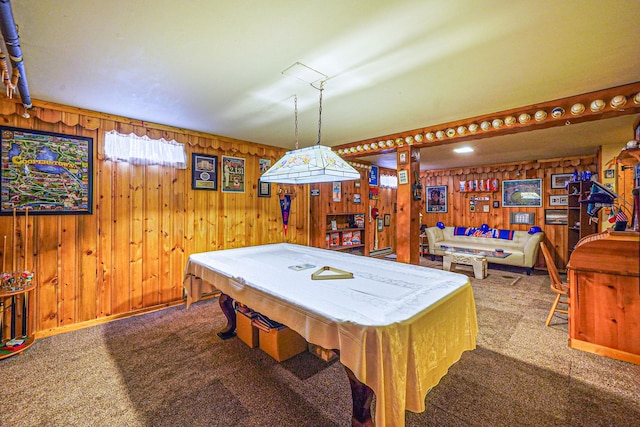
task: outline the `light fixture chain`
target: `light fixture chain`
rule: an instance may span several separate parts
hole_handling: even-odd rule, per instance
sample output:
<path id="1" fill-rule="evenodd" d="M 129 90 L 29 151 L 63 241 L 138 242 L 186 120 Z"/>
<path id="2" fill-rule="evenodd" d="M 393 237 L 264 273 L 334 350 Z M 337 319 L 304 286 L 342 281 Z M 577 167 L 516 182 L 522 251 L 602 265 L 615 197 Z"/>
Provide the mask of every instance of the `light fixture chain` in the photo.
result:
<path id="1" fill-rule="evenodd" d="M 297 95 L 295 95 L 294 97 L 294 101 L 295 121 L 295 148 L 297 151 L 298 147 L 298 110 Z"/>
<path id="2" fill-rule="evenodd" d="M 324 86 L 324 82 L 325 81 L 321 82 L 319 92 L 320 92 L 319 101 L 319 110 L 318 131 L 318 140 L 317 144 L 320 145 L 321 141 L 321 132 L 322 112 L 322 95 Z"/>

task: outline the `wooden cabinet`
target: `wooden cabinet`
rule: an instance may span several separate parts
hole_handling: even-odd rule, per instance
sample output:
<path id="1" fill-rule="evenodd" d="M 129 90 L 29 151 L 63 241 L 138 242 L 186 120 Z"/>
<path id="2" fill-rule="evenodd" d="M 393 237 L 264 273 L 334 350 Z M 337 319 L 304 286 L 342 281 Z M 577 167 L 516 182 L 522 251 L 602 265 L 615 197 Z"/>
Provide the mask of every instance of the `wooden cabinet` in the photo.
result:
<path id="1" fill-rule="evenodd" d="M 640 279 L 640 261 L 638 257 L 640 250 L 639 232 L 619 232 L 608 230 L 582 239 L 573 252 L 568 264 L 569 299 L 569 346 L 578 349 L 633 363 L 640 364 Z"/>
<path id="2" fill-rule="evenodd" d="M 567 240 L 568 244 L 568 257 L 570 258 L 572 253 L 580 239 L 597 232 L 597 224 L 587 213 L 587 204 L 579 202 L 587 198 L 592 186 L 592 181 L 577 181 L 568 183 L 568 210 L 567 214 L 568 218 L 568 236 Z"/>
<path id="3" fill-rule="evenodd" d="M 35 284 L 29 284 L 25 286 L 13 288 L 9 287 L 0 288 L 0 359 L 4 359 L 13 355 L 18 354 L 30 347 L 34 343 L 33 328 L 31 325 L 32 318 L 30 305 L 33 301 L 32 295 L 35 288 Z"/>
<path id="4" fill-rule="evenodd" d="M 330 214 L 326 215 L 325 228 L 325 249 L 345 251 L 362 255 L 368 255 L 365 250 L 366 245 L 365 232 L 365 213 L 346 213 L 342 214 Z"/>

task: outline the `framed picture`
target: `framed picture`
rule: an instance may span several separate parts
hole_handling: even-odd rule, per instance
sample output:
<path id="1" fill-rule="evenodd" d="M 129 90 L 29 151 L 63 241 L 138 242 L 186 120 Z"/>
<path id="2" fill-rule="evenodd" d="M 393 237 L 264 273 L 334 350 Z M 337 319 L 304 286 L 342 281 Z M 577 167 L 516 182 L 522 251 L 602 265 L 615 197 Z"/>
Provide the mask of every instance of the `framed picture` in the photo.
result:
<path id="1" fill-rule="evenodd" d="M 604 177 L 610 179 L 615 177 L 615 169 L 607 169 L 606 171 L 605 169 Z"/>
<path id="2" fill-rule="evenodd" d="M 271 183 L 267 182 L 264 182 L 260 180 L 258 182 L 258 197 L 266 198 L 270 198 L 271 196 Z"/>
<path id="3" fill-rule="evenodd" d="M 354 188 L 360 188 L 361 186 L 360 181 L 355 181 L 354 184 Z"/>
<path id="4" fill-rule="evenodd" d="M 566 195 L 550 195 L 549 198 L 549 205 L 552 206 L 567 206 L 568 204 L 568 196 Z"/>
<path id="5" fill-rule="evenodd" d="M 341 200 L 341 182 L 337 181 L 339 182 L 333 182 L 332 187 L 332 200 L 335 202 L 340 202 Z"/>
<path id="6" fill-rule="evenodd" d="M 500 202 L 498 200 L 494 200 L 493 203 L 493 207 L 494 209 L 498 209 L 500 206 Z"/>
<path id="7" fill-rule="evenodd" d="M 399 164 L 402 165 L 407 164 L 408 162 L 408 158 L 409 154 L 408 151 L 402 151 L 398 153 Z"/>
<path id="8" fill-rule="evenodd" d="M 245 159 L 227 156 L 222 156 L 222 177 L 223 181 L 222 190 L 224 192 L 241 193 L 245 193 Z"/>
<path id="9" fill-rule="evenodd" d="M 379 171 L 378 166 L 372 165 L 370 170 L 369 173 L 369 185 L 372 186 L 378 186 L 379 182 Z"/>
<path id="10" fill-rule="evenodd" d="M 531 225 L 535 223 L 535 213 L 523 212 L 510 212 L 510 224 L 522 224 Z"/>
<path id="11" fill-rule="evenodd" d="M 401 184 L 408 184 L 409 182 L 408 175 L 408 171 L 406 170 L 399 170 L 398 173 L 398 183 Z"/>
<path id="12" fill-rule="evenodd" d="M 357 193 L 356 193 L 354 194 L 353 195 L 353 203 L 356 204 L 361 204 L 361 194 Z"/>
<path id="13" fill-rule="evenodd" d="M 271 160 L 269 159 L 259 159 L 259 167 L 260 173 L 261 175 L 265 173 L 271 166 Z"/>
<path id="14" fill-rule="evenodd" d="M 0 169 L 1 180 L 0 213 L 7 215 L 15 213 L 20 214 L 28 208 L 29 214 L 41 215 L 84 214 L 91 214 L 93 205 L 92 195 L 93 179 L 93 138 L 8 127 L 0 127 L 1 156 Z"/>
<path id="15" fill-rule="evenodd" d="M 383 220 L 382 218 L 378 218 L 377 221 L 377 230 L 378 232 L 382 232 L 384 228 Z"/>
<path id="16" fill-rule="evenodd" d="M 502 182 L 502 203 L 503 207 L 542 207 L 542 179 L 523 179 L 521 180 L 508 180 Z"/>
<path id="17" fill-rule="evenodd" d="M 196 189 L 217 190 L 217 164 L 218 156 L 211 156 L 202 154 L 192 153 L 192 189 Z"/>
<path id="18" fill-rule="evenodd" d="M 551 177 L 551 188 L 554 189 L 565 189 L 568 183 L 571 179 L 573 175 L 571 174 L 552 174 Z"/>
<path id="19" fill-rule="evenodd" d="M 384 217 L 384 226 L 390 226 L 390 214 L 385 214 Z"/>
<path id="20" fill-rule="evenodd" d="M 426 186 L 426 212 L 437 213 L 447 213 L 447 186 Z"/>
<path id="21" fill-rule="evenodd" d="M 568 209 L 545 209 L 545 224 L 550 225 L 568 225 Z"/>

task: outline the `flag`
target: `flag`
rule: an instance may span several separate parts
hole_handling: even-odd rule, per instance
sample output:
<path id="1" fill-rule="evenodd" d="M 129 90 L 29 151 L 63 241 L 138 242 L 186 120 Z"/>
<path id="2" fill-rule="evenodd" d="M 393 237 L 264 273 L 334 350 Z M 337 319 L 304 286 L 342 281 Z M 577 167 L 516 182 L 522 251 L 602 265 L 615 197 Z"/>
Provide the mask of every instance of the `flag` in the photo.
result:
<path id="1" fill-rule="evenodd" d="M 285 237 L 287 235 L 289 214 L 291 203 L 291 196 L 287 194 L 285 194 L 283 198 L 280 201 L 281 210 L 283 218 L 283 225 L 284 233 Z"/>

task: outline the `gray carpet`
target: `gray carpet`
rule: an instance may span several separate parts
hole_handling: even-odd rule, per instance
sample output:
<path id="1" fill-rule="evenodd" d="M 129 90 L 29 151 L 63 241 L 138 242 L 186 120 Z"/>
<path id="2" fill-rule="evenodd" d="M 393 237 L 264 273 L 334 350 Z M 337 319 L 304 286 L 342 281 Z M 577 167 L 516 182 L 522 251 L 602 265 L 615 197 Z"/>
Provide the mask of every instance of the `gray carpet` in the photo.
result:
<path id="1" fill-rule="evenodd" d="M 250 349 L 236 338 L 222 342 L 214 333 L 226 324 L 216 299 L 196 303 L 189 311 L 182 306 L 39 340 L 24 354 L 1 361 L 2 383 L 0 390 L 0 426 L 283 426 L 350 426 L 351 404 L 347 377 L 340 362 L 325 362 L 307 352 L 279 364 L 258 349 Z M 483 280 L 472 279 L 480 329 L 477 349 L 466 353 L 426 398 L 427 410 L 419 414 L 406 412 L 407 426 L 636 426 L 640 419 L 640 366 L 567 348 L 567 321 L 556 316 L 550 328 L 543 325 L 553 298 L 547 276 L 541 271 L 529 276 L 495 267 L 489 269 L 489 276 Z M 426 264 L 440 269 L 442 262 L 425 260 Z M 459 272 L 472 275 L 464 266 Z"/>

